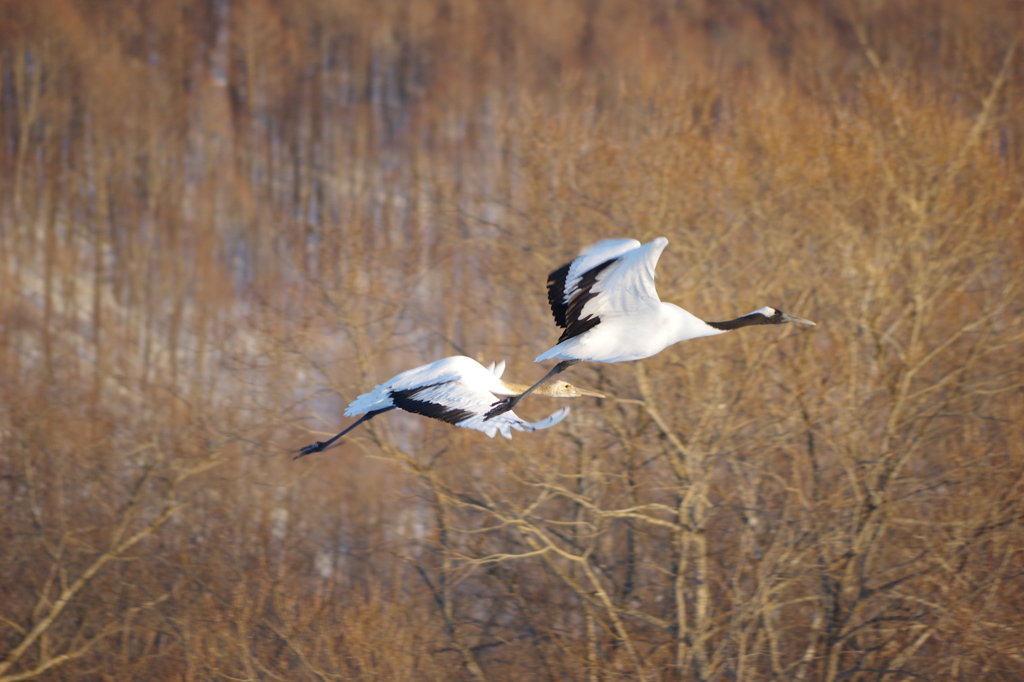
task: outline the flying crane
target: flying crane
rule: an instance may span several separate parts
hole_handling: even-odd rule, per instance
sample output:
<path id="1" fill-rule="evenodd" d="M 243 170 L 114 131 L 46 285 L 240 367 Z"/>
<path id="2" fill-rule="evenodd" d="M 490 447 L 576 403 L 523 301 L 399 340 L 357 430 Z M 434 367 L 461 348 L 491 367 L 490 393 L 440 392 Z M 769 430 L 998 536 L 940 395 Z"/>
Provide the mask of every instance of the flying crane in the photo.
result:
<path id="1" fill-rule="evenodd" d="M 722 322 L 705 321 L 673 304 L 660 301 L 654 283 L 656 263 L 669 241 L 662 236 L 642 245 L 636 239 L 606 239 L 585 247 L 576 259 L 552 272 L 547 279 L 548 300 L 556 323 L 563 331 L 556 345 L 536 358 L 535 362 L 551 359 L 561 360 L 544 378 L 521 394 L 498 400 L 484 416 L 485 420 L 493 419 L 514 408 L 519 401 L 549 379 L 575 364 L 586 361 L 612 363 L 647 358 L 680 341 L 720 334 L 746 326 L 791 323 L 811 326 L 815 323 L 767 306 L 734 319 Z"/>
<path id="2" fill-rule="evenodd" d="M 327 441 L 314 443 L 300 449 L 294 459 L 325 450 L 337 440 L 361 424 L 384 412 L 399 409 L 450 423 L 457 426 L 482 431 L 492 438 L 498 433 L 510 440 L 512 429 L 529 432 L 550 427 L 562 421 L 570 411 L 568 407 L 559 409 L 541 421 L 529 423 L 509 411 L 485 421 L 484 414 L 498 395 L 513 395 L 531 392 L 553 397 L 567 398 L 583 396 L 605 397 L 599 393 L 575 387 L 561 380 L 538 388 L 506 382 L 500 379 L 505 367 L 505 361 L 485 367 L 473 359 L 462 356 L 452 356 L 401 373 L 357 398 L 345 409 L 345 415 L 351 417 L 362 415 L 357 421 Z"/>

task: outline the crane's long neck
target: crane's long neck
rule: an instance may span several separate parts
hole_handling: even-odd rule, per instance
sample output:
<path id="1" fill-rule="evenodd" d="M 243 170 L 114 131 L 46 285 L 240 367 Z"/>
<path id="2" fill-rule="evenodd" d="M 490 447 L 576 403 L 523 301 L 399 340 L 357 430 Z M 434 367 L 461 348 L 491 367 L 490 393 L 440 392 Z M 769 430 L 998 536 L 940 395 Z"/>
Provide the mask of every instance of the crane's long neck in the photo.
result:
<path id="1" fill-rule="evenodd" d="M 735 330 L 747 326 L 758 325 L 775 324 L 779 322 L 774 317 L 765 313 L 767 309 L 763 308 L 758 310 L 737 318 L 731 320 L 720 322 L 706 322 L 707 325 L 722 332 Z M 775 314 L 775 309 L 770 309 L 772 314 Z"/>
<path id="2" fill-rule="evenodd" d="M 716 335 L 744 327 L 756 325 L 775 324 L 785 321 L 773 308 L 763 308 L 734 319 L 720 322 L 703 320 L 672 304 L 663 304 L 665 310 L 668 311 L 669 323 L 673 329 L 674 342 Z"/>

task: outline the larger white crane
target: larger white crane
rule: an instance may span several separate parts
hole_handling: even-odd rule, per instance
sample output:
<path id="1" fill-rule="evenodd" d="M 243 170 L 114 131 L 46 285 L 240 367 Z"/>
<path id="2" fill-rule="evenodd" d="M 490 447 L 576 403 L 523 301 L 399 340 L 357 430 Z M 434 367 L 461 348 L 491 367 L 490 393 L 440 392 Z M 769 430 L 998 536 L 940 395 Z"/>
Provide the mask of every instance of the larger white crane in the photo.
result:
<path id="1" fill-rule="evenodd" d="M 745 326 L 789 323 L 815 326 L 812 322 L 767 306 L 726 322 L 707 322 L 673 304 L 660 301 L 654 283 L 656 263 L 669 241 L 662 236 L 642 245 L 636 239 L 606 239 L 585 247 L 576 259 L 552 272 L 547 279 L 548 299 L 557 325 L 564 329 L 557 345 L 537 357 L 536 362 L 551 359 L 562 359 L 540 382 L 521 394 L 497 401 L 485 416 L 485 420 L 496 418 L 512 408 L 523 398 L 552 377 L 573 365 L 583 361 L 612 363 L 647 358 L 680 341 L 725 333 Z"/>
<path id="2" fill-rule="evenodd" d="M 605 397 L 599 393 L 575 387 L 563 381 L 556 381 L 538 388 L 505 382 L 500 379 L 505 367 L 504 361 L 486 368 L 473 359 L 462 356 L 452 356 L 401 373 L 353 401 L 344 412 L 347 417 L 362 415 L 357 421 L 327 441 L 314 443 L 300 449 L 295 458 L 322 451 L 360 424 L 384 412 L 399 409 L 447 422 L 457 426 L 482 431 L 492 438 L 498 433 L 510 439 L 512 429 L 529 432 L 550 427 L 562 421 L 571 410 L 563 407 L 539 422 L 528 423 L 509 411 L 485 421 L 483 416 L 498 395 L 524 394 L 528 390 L 546 396 L 566 398 L 584 396 Z"/>

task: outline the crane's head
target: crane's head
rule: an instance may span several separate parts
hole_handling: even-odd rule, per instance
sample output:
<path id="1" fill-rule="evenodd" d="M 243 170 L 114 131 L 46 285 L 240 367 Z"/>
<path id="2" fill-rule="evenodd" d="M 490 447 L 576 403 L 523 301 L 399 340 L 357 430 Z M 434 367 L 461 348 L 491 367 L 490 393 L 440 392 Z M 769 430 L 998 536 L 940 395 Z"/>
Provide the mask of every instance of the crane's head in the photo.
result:
<path id="1" fill-rule="evenodd" d="M 557 397 L 568 398 L 585 396 L 602 398 L 606 397 L 603 394 L 593 391 L 576 387 L 564 381 L 556 380 L 549 383 L 538 387 L 535 392 L 541 395 L 545 395 L 551 397 Z"/>
<path id="2" fill-rule="evenodd" d="M 767 319 L 763 322 L 759 324 L 773 324 L 794 323 L 809 326 L 817 326 L 814 322 L 785 313 L 780 310 L 766 306 L 743 317 L 750 317 L 760 315 Z"/>

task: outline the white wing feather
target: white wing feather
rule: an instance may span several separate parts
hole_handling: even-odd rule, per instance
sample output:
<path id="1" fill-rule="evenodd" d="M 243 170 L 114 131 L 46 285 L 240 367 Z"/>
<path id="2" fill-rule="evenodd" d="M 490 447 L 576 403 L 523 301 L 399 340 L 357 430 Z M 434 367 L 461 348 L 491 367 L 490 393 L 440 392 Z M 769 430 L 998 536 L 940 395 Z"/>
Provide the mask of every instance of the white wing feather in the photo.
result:
<path id="1" fill-rule="evenodd" d="M 345 416 L 356 416 L 374 410 L 393 406 L 390 396 L 390 392 L 409 390 L 428 385 L 465 380 L 486 389 L 499 385 L 497 377 L 476 361 L 464 356 L 452 356 L 405 371 L 377 386 L 371 391 L 357 397 L 345 410 Z M 504 361 L 498 366 L 503 369 Z"/>
<path id="2" fill-rule="evenodd" d="M 598 294 L 588 302 L 581 312 L 581 317 L 602 315 L 633 314 L 643 310 L 649 310 L 660 304 L 654 281 L 656 265 L 668 242 L 663 236 L 620 255 L 620 259 L 606 270 L 600 273 L 591 291 Z"/>
<path id="3" fill-rule="evenodd" d="M 568 304 L 578 291 L 581 276 L 596 267 L 609 260 L 618 258 L 641 247 L 640 242 L 635 239 L 606 239 L 594 243 L 582 249 L 579 256 L 572 262 L 566 277 L 564 292 L 564 303 Z"/>

